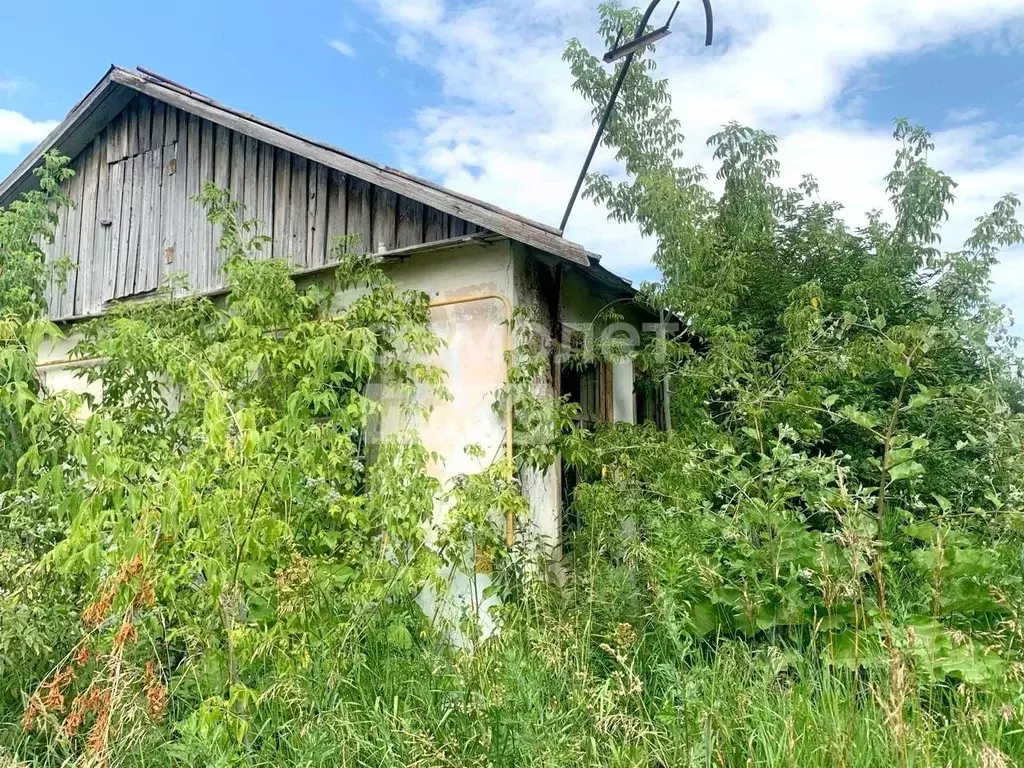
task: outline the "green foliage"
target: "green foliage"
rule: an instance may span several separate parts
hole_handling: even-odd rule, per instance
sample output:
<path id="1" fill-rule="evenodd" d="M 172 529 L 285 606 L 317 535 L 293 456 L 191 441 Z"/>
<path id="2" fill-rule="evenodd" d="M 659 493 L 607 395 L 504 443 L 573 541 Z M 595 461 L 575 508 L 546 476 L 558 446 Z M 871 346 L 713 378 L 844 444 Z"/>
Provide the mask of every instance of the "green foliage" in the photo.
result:
<path id="1" fill-rule="evenodd" d="M 808 177 L 797 189 L 780 188 L 773 136 L 733 124 L 711 139 L 718 180 L 684 164 L 682 136 L 651 58 L 639 57 L 605 139 L 628 171 L 625 181 L 594 175 L 587 192 L 655 238 L 662 281 L 644 288 L 648 302 L 686 319 L 682 335 L 635 352 L 636 368 L 671 383 L 673 432 L 619 425 L 583 432 L 575 405 L 536 396 L 551 366 L 544 343 L 514 318 L 509 380 L 496 396 L 496 413 L 514 412 L 514 458 L 443 486 L 426 471 L 436 461 L 415 435 L 430 398 L 446 396 L 424 294 L 399 291 L 374 261 L 334 244 L 335 280 L 300 289 L 283 262 L 250 258 L 267 244 L 224 191 L 207 185 L 199 197 L 218 231 L 231 294 L 223 302 L 188 295 L 174 279 L 156 300 L 123 304 L 84 328 L 77 351 L 102 398 L 47 392 L 34 366 L 41 344 L 60 333 L 39 317 L 46 278 L 36 243 L 55 219 L 63 161 L 48 159 L 41 192 L 1 213 L 0 338 L 0 671 L 0 765 L 251 766 L 484 766 L 1010 765 L 1024 757 L 1024 431 L 1020 367 L 1003 310 L 989 301 L 989 272 L 1001 250 L 1022 240 L 1015 198 L 1002 199 L 959 251 L 943 251 L 938 238 L 955 184 L 927 164 L 932 140 L 924 130 L 898 121 L 890 214 L 873 213 L 863 229 L 851 229 Z M 532 550 L 522 485 L 561 461 L 578 471 L 573 514 L 580 522 L 554 580 Z M 566 52 L 580 91 L 601 111 L 613 77 L 575 40 Z M 451 627 L 419 606 L 457 583 L 472 597 Z M 601 31 L 610 40 L 639 14 L 604 5 Z M 380 435 L 381 405 L 386 392 L 411 428 Z M 613 340 L 577 351 L 570 365 L 621 355 L 622 345 Z M 476 606 L 496 596 L 499 633 L 488 637 Z M 519 519 L 521 534 L 510 551 L 502 535 L 506 515 Z"/>
<path id="2" fill-rule="evenodd" d="M 670 118 L 668 84 L 654 79 L 652 61 L 643 58 L 606 138 L 630 174 L 623 182 L 598 174 L 590 177 L 587 193 L 655 238 L 662 283 L 645 287 L 653 304 L 675 308 L 701 351 L 672 372 L 674 435 L 615 430 L 588 446 L 605 479 L 577 490 L 577 512 L 586 522 L 572 550 L 590 564 L 585 581 L 630 586 L 621 604 L 651 605 L 637 620 L 663 646 L 667 635 L 707 653 L 800 652 L 801 679 L 833 680 L 846 697 L 863 684 L 883 718 L 902 761 L 940 761 L 932 723 L 914 719 L 926 709 L 953 721 L 956 705 L 949 698 L 951 689 L 1020 710 L 1022 672 L 1020 606 L 1024 604 L 1024 451 L 1020 366 L 1004 311 L 989 299 L 989 275 L 1000 249 L 1023 241 L 1015 197 L 1006 196 L 983 218 L 961 250 L 941 251 L 939 233 L 953 201 L 954 181 L 927 164 L 933 145 L 928 132 L 899 119 L 895 167 L 886 180 L 893 213 L 873 212 L 865 228 L 853 231 L 840 216 L 840 205 L 821 202 L 813 178 L 794 189 L 781 188 L 774 136 L 731 123 L 711 139 L 720 193 L 707 188 L 700 168 L 685 169 L 679 125 Z M 598 107 L 607 99 L 609 77 L 575 40 L 566 51 L 579 90 Z M 853 734 L 870 716 L 850 700 L 843 704 L 851 729 L 839 740 L 852 751 L 865 746 Z M 603 5 L 605 36 L 610 40 L 631 14 Z M 692 675 L 694 667 L 660 656 L 657 662 Z"/>

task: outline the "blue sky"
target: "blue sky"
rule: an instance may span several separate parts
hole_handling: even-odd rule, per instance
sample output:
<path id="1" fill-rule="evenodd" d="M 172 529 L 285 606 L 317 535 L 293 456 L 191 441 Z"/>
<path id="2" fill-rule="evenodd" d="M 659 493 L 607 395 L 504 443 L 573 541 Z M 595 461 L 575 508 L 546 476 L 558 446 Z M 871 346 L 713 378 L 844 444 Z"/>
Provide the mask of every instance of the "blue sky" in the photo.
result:
<path id="1" fill-rule="evenodd" d="M 110 1 L 53 0 L 48 3 L 5 3 L 0 39 L 0 176 L 5 175 L 98 79 L 110 63 L 146 66 L 221 100 L 376 160 L 404 168 L 550 223 L 557 223 L 592 133 L 588 106 L 571 92 L 571 80 L 560 54 L 572 35 L 595 43 L 596 2 L 581 0 L 253 0 L 182 0 L 170 6 Z M 842 200 L 855 224 L 866 210 L 887 205 L 881 180 L 892 161 L 891 120 L 904 115 L 933 129 L 938 147 L 933 160 L 961 182 L 958 204 L 946 229 L 946 245 L 958 246 L 976 218 L 1003 192 L 1024 190 L 1024 0 L 715 0 L 719 43 L 709 51 L 700 46 L 700 2 L 688 0 L 676 16 L 675 33 L 658 47 L 659 72 L 671 80 L 676 109 L 690 138 L 691 162 L 711 165 L 703 140 L 732 118 L 778 133 L 784 180 L 796 182 L 804 172 L 818 175 L 824 197 Z M 566 234 L 605 255 L 607 265 L 632 278 L 650 277 L 650 245 L 631 227 L 608 222 L 604 211 L 584 202 Z M 1024 253 L 1007 254 L 995 275 L 995 294 L 1024 317 Z M 611 158 L 598 155 L 598 167 L 615 172 Z"/>

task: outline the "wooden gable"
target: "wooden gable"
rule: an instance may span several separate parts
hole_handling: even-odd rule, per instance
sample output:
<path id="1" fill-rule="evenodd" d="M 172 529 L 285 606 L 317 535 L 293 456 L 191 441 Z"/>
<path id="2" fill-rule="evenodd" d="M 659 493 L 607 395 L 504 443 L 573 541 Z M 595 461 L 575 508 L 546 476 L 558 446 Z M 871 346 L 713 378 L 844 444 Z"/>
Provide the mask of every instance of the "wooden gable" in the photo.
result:
<path id="1" fill-rule="evenodd" d="M 70 163 L 76 174 L 66 185 L 75 207 L 61 212 L 53 244 L 45 247 L 48 260 L 68 256 L 76 267 L 60 285 L 55 280 L 48 290 L 49 315 L 56 320 L 100 313 L 108 301 L 152 293 L 171 270 L 184 273 L 195 292 L 211 291 L 224 287 L 218 243 L 219 235 L 193 198 L 207 179 L 226 189 L 245 206 L 245 217 L 259 219 L 262 233 L 273 237 L 272 257 L 290 260 L 299 269 L 328 265 L 330 243 L 339 235 L 358 235 L 357 251 L 387 251 L 481 232 L 477 225 L 283 149 L 277 148 L 143 94 L 137 94 Z"/>

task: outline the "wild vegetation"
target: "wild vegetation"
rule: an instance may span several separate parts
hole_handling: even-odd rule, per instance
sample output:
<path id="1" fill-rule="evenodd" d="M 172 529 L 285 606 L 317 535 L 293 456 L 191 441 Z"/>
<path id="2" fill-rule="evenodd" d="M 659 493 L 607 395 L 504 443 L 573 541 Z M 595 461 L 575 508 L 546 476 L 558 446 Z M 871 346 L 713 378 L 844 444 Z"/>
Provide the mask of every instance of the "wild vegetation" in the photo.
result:
<path id="1" fill-rule="evenodd" d="M 219 231 L 231 296 L 222 304 L 172 289 L 155 301 L 123 305 L 83 329 L 79 351 L 103 398 L 48 391 L 35 363 L 39 346 L 58 331 L 42 318 L 46 268 L 37 244 L 53 224 L 67 162 L 51 156 L 39 172 L 40 186 L 0 216 L 0 766 L 677 766 L 1008 766 L 1024 762 L 1024 389 L 1007 317 L 989 298 L 989 272 L 1001 249 L 1022 241 L 1015 198 L 1003 198 L 958 251 L 941 250 L 938 232 L 953 201 L 955 183 L 927 165 L 932 140 L 923 129 L 897 122 L 895 168 L 886 180 L 893 208 L 853 230 L 807 178 L 797 190 L 780 188 L 772 136 L 733 124 L 712 138 L 719 185 L 686 165 L 666 86 L 640 58 L 606 138 L 628 172 L 627 182 L 593 176 L 588 192 L 653 237 L 663 281 L 646 287 L 646 300 L 687 320 L 679 339 L 636 352 L 636 366 L 671 382 L 673 430 L 610 425 L 591 436 L 573 425 L 574 406 L 533 397 L 539 341 L 521 332 L 513 374 L 495 406 L 515 405 L 517 458 L 444 487 L 425 472 L 431 458 L 412 428 L 371 444 L 379 407 L 367 389 L 386 385 L 407 408 L 412 426 L 425 417 L 422 392 L 445 396 L 443 373 L 428 362 L 441 342 L 429 330 L 426 296 L 398 290 L 375 263 L 336 243 L 336 282 L 299 290 L 282 262 L 250 258 L 266 245 L 225 192 L 207 186 L 200 199 Z M 558 454 L 581 473 L 563 584 L 542 578 L 523 543 L 506 551 L 497 520 L 526 510 L 516 479 L 526 466 L 548 466 Z M 500 633 L 487 637 L 470 609 L 457 627 L 429 622 L 416 596 L 484 560 L 494 567 Z M 611 77 L 576 40 L 565 53 L 581 93 L 601 108 Z M 635 14 L 603 6 L 605 36 L 636 23 Z M 439 498 L 450 502 L 449 520 L 436 536 L 425 533 Z"/>

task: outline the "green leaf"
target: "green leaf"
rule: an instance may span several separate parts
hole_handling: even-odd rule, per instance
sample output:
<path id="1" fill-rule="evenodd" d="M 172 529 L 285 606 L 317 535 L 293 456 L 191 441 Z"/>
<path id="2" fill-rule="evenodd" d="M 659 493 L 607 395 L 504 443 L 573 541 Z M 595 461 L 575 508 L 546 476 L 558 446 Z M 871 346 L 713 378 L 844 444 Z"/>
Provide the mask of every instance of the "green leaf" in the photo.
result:
<path id="1" fill-rule="evenodd" d="M 918 477 L 924 474 L 925 468 L 919 463 L 915 461 L 906 461 L 889 469 L 889 476 L 892 482 Z"/>

